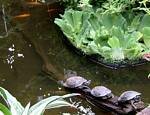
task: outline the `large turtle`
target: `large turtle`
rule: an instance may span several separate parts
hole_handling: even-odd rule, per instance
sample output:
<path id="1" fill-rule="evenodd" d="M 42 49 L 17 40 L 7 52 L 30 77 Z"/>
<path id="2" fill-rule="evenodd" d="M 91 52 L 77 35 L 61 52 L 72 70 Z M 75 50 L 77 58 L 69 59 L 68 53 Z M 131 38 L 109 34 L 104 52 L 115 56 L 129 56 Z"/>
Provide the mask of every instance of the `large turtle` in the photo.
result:
<path id="1" fill-rule="evenodd" d="M 81 88 L 79 89 L 85 88 L 89 88 L 87 87 L 91 82 L 91 80 L 87 80 L 84 78 L 80 76 L 71 76 L 73 77 L 68 77 L 70 78 L 66 79 L 66 81 L 62 81 L 61 83 L 64 87 L 71 88 Z"/>
<path id="2" fill-rule="evenodd" d="M 118 103 L 122 104 L 126 103 L 130 103 L 134 109 L 136 109 L 136 105 L 135 107 L 134 103 L 137 102 L 141 101 L 141 93 L 134 91 L 126 91 L 122 93 L 118 99 Z"/>
<path id="3" fill-rule="evenodd" d="M 113 95 L 111 91 L 111 90 L 103 86 L 98 86 L 94 87 L 91 91 L 91 95 L 93 95 L 95 97 L 103 99 L 108 99 L 113 97 Z"/>

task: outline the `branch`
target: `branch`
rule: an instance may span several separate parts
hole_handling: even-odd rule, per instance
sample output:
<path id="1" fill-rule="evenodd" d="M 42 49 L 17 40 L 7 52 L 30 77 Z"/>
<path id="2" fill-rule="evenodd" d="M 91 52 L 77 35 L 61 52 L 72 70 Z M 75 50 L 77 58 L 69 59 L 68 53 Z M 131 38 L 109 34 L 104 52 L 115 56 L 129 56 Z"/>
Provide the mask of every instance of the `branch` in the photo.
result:
<path id="1" fill-rule="evenodd" d="M 6 18 L 5 9 L 3 3 L 2 5 L 2 16 L 4 24 L 4 26 L 6 34 L 4 36 L 0 36 L 0 38 L 3 38 L 8 36 L 8 30 Z"/>

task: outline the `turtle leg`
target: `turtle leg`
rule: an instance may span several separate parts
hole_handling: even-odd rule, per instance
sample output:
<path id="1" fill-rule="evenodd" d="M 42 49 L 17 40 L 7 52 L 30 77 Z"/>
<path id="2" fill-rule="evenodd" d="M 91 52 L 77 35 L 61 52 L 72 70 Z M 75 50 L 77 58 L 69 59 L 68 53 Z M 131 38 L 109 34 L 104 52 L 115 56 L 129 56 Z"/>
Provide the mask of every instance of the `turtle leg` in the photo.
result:
<path id="1" fill-rule="evenodd" d="M 80 89 L 86 92 L 90 92 L 91 90 L 88 86 L 84 85 L 82 85 L 78 87 Z"/>
<path id="2" fill-rule="evenodd" d="M 90 85 L 91 81 L 92 80 L 89 80 L 84 83 L 83 84 L 87 86 Z"/>
<path id="3" fill-rule="evenodd" d="M 131 104 L 135 111 L 137 108 L 134 104 L 134 101 L 132 100 L 131 99 Z"/>

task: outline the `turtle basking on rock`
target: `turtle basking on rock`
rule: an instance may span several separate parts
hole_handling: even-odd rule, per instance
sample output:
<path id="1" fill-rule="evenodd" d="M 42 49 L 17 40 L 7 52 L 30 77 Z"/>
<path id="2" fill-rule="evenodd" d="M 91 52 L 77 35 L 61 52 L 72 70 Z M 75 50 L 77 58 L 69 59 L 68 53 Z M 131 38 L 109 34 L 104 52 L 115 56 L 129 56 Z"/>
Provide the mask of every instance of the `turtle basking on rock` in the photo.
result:
<path id="1" fill-rule="evenodd" d="M 85 88 L 89 88 L 87 87 L 91 82 L 91 80 L 87 80 L 84 78 L 80 76 L 73 76 L 68 78 L 64 81 L 61 81 L 61 83 L 64 87 L 71 88 L 78 88 L 80 89 Z"/>
<path id="2" fill-rule="evenodd" d="M 133 104 L 136 102 L 140 102 L 141 100 L 141 93 L 134 91 L 125 91 L 125 93 L 124 91 L 118 99 L 118 103 L 120 104 L 124 104 L 127 103 L 131 104 L 134 109 L 136 109 L 136 106 Z"/>
<path id="3" fill-rule="evenodd" d="M 103 86 L 98 86 L 94 87 L 91 91 L 91 95 L 93 95 L 95 97 L 103 99 L 109 99 L 114 97 L 114 96 L 111 91 L 111 90 Z"/>

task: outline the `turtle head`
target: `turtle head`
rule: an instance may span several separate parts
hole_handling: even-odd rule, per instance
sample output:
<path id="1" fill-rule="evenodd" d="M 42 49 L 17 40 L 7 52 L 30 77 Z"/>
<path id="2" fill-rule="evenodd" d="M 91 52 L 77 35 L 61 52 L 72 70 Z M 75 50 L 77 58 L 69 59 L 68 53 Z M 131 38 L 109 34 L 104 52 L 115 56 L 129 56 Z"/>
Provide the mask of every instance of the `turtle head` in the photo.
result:
<path id="1" fill-rule="evenodd" d="M 59 80 L 58 83 L 59 84 L 62 86 L 66 87 L 66 84 L 63 80 Z"/>
<path id="2" fill-rule="evenodd" d="M 90 85 L 91 81 L 92 80 L 87 80 L 87 81 L 83 83 L 83 85 L 88 86 Z"/>
<path id="3" fill-rule="evenodd" d="M 66 78 L 71 78 L 69 77 L 77 76 L 77 72 L 76 71 L 68 70 L 64 69 L 64 74 Z"/>

